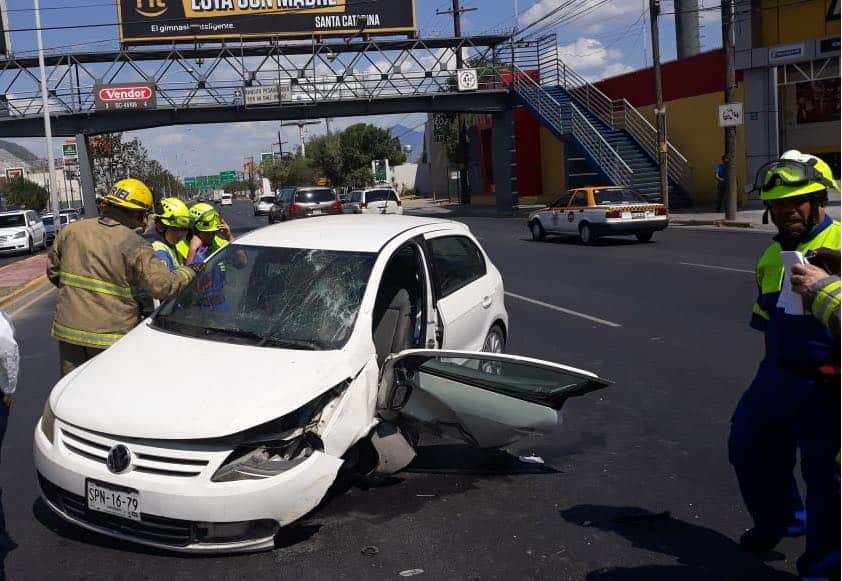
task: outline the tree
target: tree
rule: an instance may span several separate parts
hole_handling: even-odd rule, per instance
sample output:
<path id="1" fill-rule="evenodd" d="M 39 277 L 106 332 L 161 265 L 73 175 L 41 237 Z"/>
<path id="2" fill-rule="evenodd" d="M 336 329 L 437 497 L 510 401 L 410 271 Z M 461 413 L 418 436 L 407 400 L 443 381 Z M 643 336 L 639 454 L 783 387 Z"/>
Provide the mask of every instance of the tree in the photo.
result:
<path id="1" fill-rule="evenodd" d="M 36 183 L 22 177 L 6 180 L 4 191 L 5 202 L 9 205 L 13 205 L 35 210 L 39 211 L 46 207 L 49 194 L 47 190 Z"/>
<path id="2" fill-rule="evenodd" d="M 372 160 L 381 159 L 388 159 L 391 166 L 399 165 L 407 161 L 398 139 L 391 136 L 388 130 L 369 124 L 356 124 L 335 135 L 317 137 L 310 140 L 307 146 L 308 155 L 318 170 L 335 186 L 347 186 L 358 187 L 374 183 L 370 168 Z"/>
<path id="3" fill-rule="evenodd" d="M 261 175 L 269 180 L 274 189 L 285 187 L 312 185 L 316 179 L 316 172 L 312 164 L 309 160 L 302 158 L 287 158 L 285 159 L 276 159 L 272 162 L 265 162 L 261 164 Z"/>

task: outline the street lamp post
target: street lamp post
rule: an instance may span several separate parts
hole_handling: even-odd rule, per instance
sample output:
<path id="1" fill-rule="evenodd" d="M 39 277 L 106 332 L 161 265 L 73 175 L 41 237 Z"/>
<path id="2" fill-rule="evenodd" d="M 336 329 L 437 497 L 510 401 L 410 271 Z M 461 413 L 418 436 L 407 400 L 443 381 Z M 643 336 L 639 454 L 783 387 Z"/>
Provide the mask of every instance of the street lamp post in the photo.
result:
<path id="1" fill-rule="evenodd" d="M 54 173 L 54 158 L 52 146 L 52 135 L 47 84 L 46 79 L 40 11 L 40 4 L 39 0 L 33 0 L 34 6 L 36 30 L 41 90 L 44 123 L 48 163 L 47 171 L 49 176 L 51 205 L 54 215 L 58 216 L 60 210 L 58 190 Z M 61 226 L 60 220 L 54 220 L 56 231 L 60 230 Z"/>

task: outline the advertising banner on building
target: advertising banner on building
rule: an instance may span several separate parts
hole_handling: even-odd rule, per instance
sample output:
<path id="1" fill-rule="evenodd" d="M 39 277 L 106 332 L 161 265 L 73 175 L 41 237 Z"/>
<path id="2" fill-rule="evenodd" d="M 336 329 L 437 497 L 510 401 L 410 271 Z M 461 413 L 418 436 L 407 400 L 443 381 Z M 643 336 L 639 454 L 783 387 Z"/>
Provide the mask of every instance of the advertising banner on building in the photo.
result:
<path id="1" fill-rule="evenodd" d="M 5 176 L 7 180 L 19 179 L 25 177 L 25 172 L 24 168 L 20 167 L 15 167 L 11 168 L 5 168 Z"/>
<path id="2" fill-rule="evenodd" d="M 117 0 L 119 25 L 121 42 L 125 44 L 161 44 L 179 40 L 184 41 L 262 39 L 279 37 L 346 36 L 363 34 L 370 35 L 412 33 L 416 30 L 414 0 L 141 0 Z"/>
<path id="3" fill-rule="evenodd" d="M 122 110 L 153 109 L 157 107 L 155 84 L 137 82 L 139 83 L 125 83 L 105 85 L 94 85 L 94 97 L 97 110 Z"/>

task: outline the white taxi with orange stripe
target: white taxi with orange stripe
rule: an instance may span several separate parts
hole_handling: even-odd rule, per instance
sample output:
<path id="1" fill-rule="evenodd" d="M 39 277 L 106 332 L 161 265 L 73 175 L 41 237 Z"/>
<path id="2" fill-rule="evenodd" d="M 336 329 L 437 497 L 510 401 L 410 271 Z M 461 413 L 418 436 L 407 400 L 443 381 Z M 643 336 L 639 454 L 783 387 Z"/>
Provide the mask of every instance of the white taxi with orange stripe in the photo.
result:
<path id="1" fill-rule="evenodd" d="M 641 241 L 649 241 L 655 232 L 666 228 L 669 221 L 667 208 L 663 204 L 649 203 L 639 194 L 633 190 L 622 186 L 605 186 L 574 189 L 569 191 L 556 200 L 548 207 L 532 213 L 528 219 L 528 226 L 535 241 L 542 240 L 548 235 L 567 235 L 578 236 L 583 243 L 588 244 L 593 243 L 600 235 L 634 235 Z"/>

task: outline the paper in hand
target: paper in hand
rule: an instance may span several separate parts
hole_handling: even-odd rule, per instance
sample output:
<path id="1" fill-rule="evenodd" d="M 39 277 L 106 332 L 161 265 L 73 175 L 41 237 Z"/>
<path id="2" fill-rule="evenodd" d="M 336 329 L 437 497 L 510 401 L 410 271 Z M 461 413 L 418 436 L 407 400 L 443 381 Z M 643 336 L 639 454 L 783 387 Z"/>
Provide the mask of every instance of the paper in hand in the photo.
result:
<path id="1" fill-rule="evenodd" d="M 781 251 L 780 255 L 784 268 L 784 276 L 777 306 L 783 309 L 786 314 L 795 315 L 805 315 L 801 295 L 792 290 L 791 273 L 792 267 L 797 264 L 804 264 L 808 263 L 800 251 Z"/>

